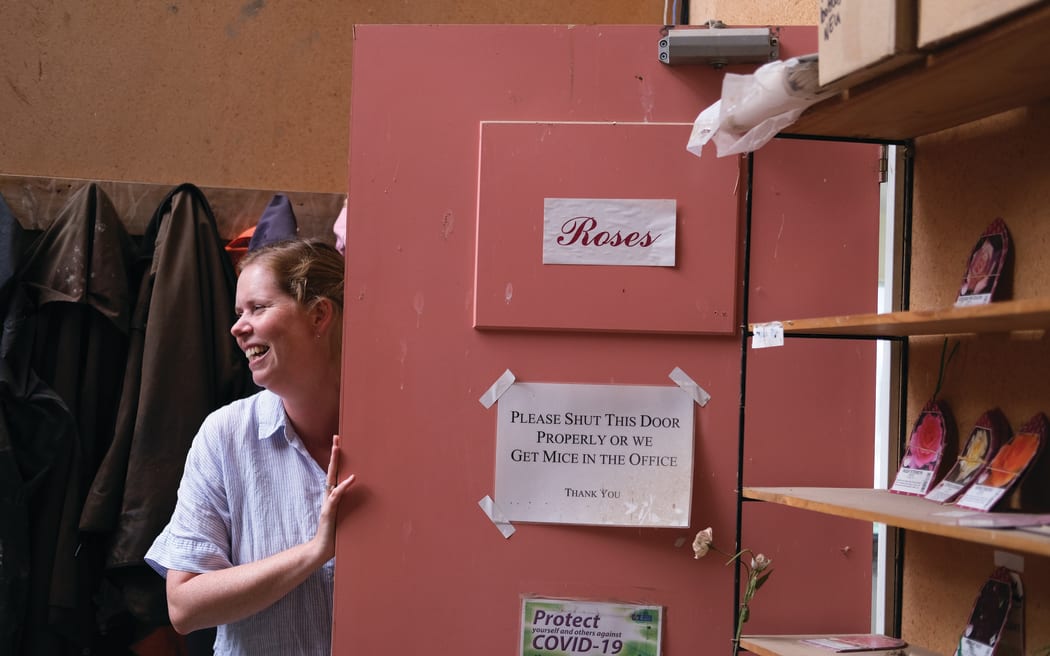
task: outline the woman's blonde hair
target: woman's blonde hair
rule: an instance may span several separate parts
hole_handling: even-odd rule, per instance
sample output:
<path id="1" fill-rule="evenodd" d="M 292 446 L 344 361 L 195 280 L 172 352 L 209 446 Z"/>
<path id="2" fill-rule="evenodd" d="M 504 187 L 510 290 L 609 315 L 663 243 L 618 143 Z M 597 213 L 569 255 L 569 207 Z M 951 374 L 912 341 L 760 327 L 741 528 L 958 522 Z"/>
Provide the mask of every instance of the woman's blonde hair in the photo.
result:
<path id="1" fill-rule="evenodd" d="M 308 306 L 320 299 L 329 299 L 342 315 L 345 262 L 343 256 L 331 245 L 318 239 L 294 239 L 277 242 L 247 253 L 238 263 L 238 271 L 243 271 L 247 266 L 255 264 L 267 267 L 273 274 L 281 290 L 297 300 L 301 305 Z"/>

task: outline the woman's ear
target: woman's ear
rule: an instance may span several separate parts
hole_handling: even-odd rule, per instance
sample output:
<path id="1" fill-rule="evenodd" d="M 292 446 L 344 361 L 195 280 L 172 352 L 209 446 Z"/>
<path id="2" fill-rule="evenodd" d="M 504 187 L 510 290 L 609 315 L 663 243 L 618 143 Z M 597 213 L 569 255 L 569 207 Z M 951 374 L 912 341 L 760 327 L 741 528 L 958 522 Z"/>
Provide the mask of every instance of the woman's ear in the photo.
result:
<path id="1" fill-rule="evenodd" d="M 327 331 L 331 325 L 335 320 L 336 313 L 334 303 L 330 299 L 321 297 L 315 300 L 310 308 L 310 317 L 313 327 L 315 335 L 319 336 Z"/>

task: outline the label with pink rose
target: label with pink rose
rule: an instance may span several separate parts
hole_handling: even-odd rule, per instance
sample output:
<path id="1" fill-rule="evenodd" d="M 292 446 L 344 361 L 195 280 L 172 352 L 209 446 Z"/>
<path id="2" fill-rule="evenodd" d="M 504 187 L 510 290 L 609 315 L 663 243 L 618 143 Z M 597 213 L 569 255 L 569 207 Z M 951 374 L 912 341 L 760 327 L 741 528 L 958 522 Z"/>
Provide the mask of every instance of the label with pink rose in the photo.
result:
<path id="1" fill-rule="evenodd" d="M 946 402 L 930 400 L 924 407 L 920 413 L 911 432 L 908 444 L 897 475 L 891 488 L 891 492 L 924 496 L 939 478 L 944 465 L 948 461 L 945 452 L 954 442 L 954 421 Z"/>
<path id="2" fill-rule="evenodd" d="M 992 222 L 981 236 L 971 253 L 955 305 L 957 307 L 988 304 L 998 297 L 1002 297 L 1006 286 L 1002 284 L 1007 265 L 1010 242 L 1007 226 L 1001 217 Z"/>

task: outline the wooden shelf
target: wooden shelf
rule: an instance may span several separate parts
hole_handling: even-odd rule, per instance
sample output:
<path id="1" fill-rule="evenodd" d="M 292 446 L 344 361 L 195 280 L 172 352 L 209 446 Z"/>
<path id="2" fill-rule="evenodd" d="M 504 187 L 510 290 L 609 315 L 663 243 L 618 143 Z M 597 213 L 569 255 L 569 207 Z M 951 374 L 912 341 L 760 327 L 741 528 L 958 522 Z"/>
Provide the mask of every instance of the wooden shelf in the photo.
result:
<path id="1" fill-rule="evenodd" d="M 808 109 L 785 133 L 838 137 L 903 140 L 953 127 L 1007 110 L 1035 103 L 1050 97 L 1050 4 L 1045 3 L 970 37 L 928 54 L 919 60 L 870 82 L 849 89 Z"/>
<path id="2" fill-rule="evenodd" d="M 983 544 L 1003 549 L 1045 556 L 1050 556 L 1050 537 L 1026 531 L 1006 528 L 981 528 L 958 525 L 958 517 L 948 513 L 965 510 L 951 505 L 943 505 L 923 498 L 864 488 L 754 487 L 744 487 L 743 494 L 744 498 L 770 502 L 836 516 L 885 524 L 909 530 Z"/>
<path id="3" fill-rule="evenodd" d="M 1050 328 L 1050 298 L 1045 297 L 993 303 L 986 305 L 956 308 L 952 307 L 935 310 L 921 310 L 876 314 L 850 315 L 782 321 L 784 335 L 867 336 L 874 337 L 897 337 L 927 335 L 1003 332 L 1022 330 L 1038 330 Z M 754 323 L 749 327 L 754 333 Z"/>
<path id="4" fill-rule="evenodd" d="M 743 649 L 759 656 L 830 656 L 836 653 L 828 649 L 802 644 L 801 640 L 813 638 L 834 637 L 830 635 L 783 635 L 781 636 L 742 636 L 740 644 Z M 902 649 L 852 652 L 857 656 L 939 656 L 936 652 L 930 651 L 920 647 L 910 645 Z"/>

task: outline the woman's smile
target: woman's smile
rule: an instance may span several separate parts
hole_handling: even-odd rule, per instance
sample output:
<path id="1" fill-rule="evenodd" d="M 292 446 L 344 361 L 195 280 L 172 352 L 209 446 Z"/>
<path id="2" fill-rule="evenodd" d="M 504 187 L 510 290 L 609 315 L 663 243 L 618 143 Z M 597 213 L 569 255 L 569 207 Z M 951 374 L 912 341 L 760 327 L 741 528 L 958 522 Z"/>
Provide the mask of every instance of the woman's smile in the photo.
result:
<path id="1" fill-rule="evenodd" d="M 256 361 L 270 351 L 269 348 L 261 345 L 256 345 L 254 346 L 250 346 L 245 349 L 245 354 L 249 361 L 252 362 Z"/>

